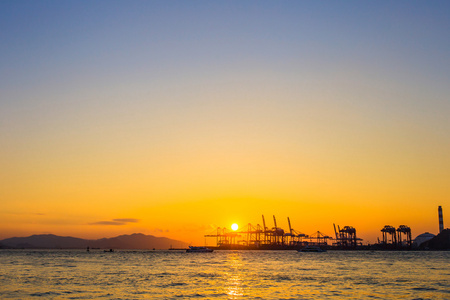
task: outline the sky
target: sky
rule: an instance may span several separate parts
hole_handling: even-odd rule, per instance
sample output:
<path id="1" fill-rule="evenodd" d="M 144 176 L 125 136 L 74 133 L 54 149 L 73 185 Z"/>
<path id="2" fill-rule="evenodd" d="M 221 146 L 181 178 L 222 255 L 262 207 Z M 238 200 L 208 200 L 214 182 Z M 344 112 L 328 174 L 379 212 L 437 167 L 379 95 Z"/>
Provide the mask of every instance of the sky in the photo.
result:
<path id="1" fill-rule="evenodd" d="M 450 224 L 450 38 L 450 1 L 47 1 L 4 1 L 0 2 L 0 202 L 0 238 L 48 233 L 86 238 L 101 238 L 138 232 L 181 240 L 193 244 L 204 244 L 204 235 L 235 223 L 241 226 L 262 224 L 262 214 L 271 228 L 274 214 L 279 226 L 287 229 L 287 216 L 295 230 L 307 234 L 319 231 L 333 236 L 333 224 L 354 227 L 364 242 L 375 242 L 384 225 L 409 225 L 414 237 L 423 232 L 438 233 L 437 206 L 443 205 L 445 228 Z"/>

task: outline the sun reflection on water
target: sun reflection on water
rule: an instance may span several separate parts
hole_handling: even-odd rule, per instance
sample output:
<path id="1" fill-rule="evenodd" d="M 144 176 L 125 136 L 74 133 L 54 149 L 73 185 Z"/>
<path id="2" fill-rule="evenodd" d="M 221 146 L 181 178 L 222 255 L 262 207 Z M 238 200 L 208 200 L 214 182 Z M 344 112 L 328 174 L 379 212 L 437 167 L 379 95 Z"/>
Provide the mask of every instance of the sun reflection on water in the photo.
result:
<path id="1" fill-rule="evenodd" d="M 242 262 L 241 258 L 240 253 L 236 252 L 231 252 L 228 256 L 227 262 L 227 266 L 229 270 L 226 274 L 227 278 L 226 285 L 226 292 L 230 299 L 237 299 L 243 296 L 242 277 L 243 276 L 242 269 Z"/>

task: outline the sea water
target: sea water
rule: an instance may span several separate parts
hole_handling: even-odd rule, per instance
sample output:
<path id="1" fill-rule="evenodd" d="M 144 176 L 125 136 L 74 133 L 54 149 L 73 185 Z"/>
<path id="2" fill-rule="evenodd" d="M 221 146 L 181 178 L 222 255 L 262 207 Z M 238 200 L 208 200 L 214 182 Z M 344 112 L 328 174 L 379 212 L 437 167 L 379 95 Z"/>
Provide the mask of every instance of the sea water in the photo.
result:
<path id="1" fill-rule="evenodd" d="M 323 253 L 302 253 L 295 251 L 215 251 L 211 253 L 187 253 L 183 251 L 132 251 L 126 250 L 107 253 L 102 250 L 83 251 L 79 250 L 0 250 L 0 299 L 194 299 L 198 298 L 207 299 L 450 299 L 450 252 L 434 252 L 354 251 L 330 251 Z"/>

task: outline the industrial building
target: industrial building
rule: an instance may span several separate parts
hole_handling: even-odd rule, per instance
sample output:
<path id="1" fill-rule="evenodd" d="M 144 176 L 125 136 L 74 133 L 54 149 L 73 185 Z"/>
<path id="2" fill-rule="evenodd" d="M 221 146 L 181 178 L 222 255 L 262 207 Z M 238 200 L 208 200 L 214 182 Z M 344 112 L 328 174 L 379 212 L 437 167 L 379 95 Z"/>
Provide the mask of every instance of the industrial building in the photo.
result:
<path id="1" fill-rule="evenodd" d="M 309 245 L 317 246 L 328 249 L 350 249 L 407 250 L 420 247 L 423 249 L 431 245 L 440 249 L 447 247 L 447 243 L 450 243 L 445 236 L 449 235 L 450 229 L 444 229 L 442 207 L 438 206 L 439 230 L 440 235 L 436 236 L 427 232 L 419 235 L 413 241 L 411 228 L 406 225 L 399 225 L 397 228 L 390 225 L 385 225 L 381 230 L 382 236 L 375 245 L 369 246 L 370 245 L 363 246 L 362 239 L 357 237 L 355 228 L 351 226 L 345 226 L 341 228 L 333 224 L 335 236 L 332 237 L 319 231 L 308 235 L 294 229 L 291 226 L 290 217 L 287 218 L 289 229 L 285 230 L 277 225 L 277 220 L 273 215 L 273 227 L 267 225 L 263 214 L 262 217 L 262 224 L 253 225 L 249 223 L 246 227 L 240 230 L 231 231 L 226 228 L 218 228 L 212 233 L 205 235 L 205 238 L 215 239 L 216 249 L 274 250 L 299 250 Z M 443 246 L 438 246 L 444 243 Z"/>

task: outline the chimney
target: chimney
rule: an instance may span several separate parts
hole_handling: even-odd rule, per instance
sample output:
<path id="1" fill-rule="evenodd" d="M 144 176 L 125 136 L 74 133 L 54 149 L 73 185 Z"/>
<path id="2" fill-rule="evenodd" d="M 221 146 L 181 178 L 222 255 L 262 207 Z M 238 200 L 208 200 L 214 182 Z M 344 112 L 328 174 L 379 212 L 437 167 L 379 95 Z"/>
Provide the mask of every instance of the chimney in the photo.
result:
<path id="1" fill-rule="evenodd" d="M 442 208 L 440 205 L 438 208 L 439 224 L 439 233 L 441 233 L 442 232 L 444 228 L 443 221 L 443 215 Z"/>

